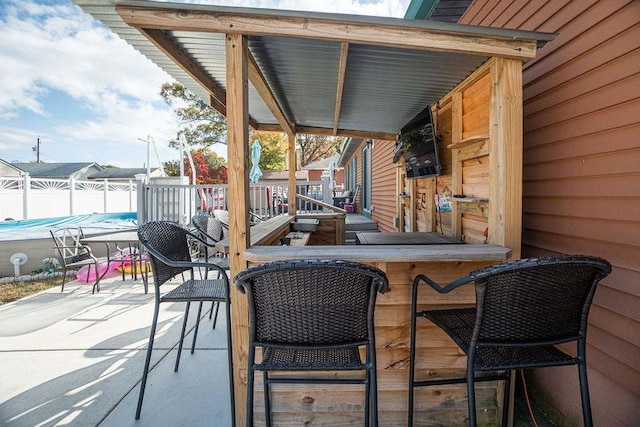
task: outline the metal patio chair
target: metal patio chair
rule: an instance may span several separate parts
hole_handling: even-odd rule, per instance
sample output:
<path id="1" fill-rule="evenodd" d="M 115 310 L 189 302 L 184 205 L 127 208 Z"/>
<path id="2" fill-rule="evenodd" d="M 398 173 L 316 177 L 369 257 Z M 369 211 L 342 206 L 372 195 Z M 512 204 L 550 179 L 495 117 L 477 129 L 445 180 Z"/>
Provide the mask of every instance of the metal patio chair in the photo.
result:
<path id="1" fill-rule="evenodd" d="M 104 276 L 99 273 L 100 267 L 100 263 L 107 261 L 107 258 L 98 258 L 93 255 L 90 247 L 81 243 L 84 236 L 82 228 L 78 227 L 67 227 L 54 230 L 50 230 L 63 270 L 62 278 L 61 291 L 64 291 L 67 275 L 67 270 L 87 266 L 94 269 L 96 279 L 92 289 L 92 294 L 100 290 L 99 284 L 100 279 Z M 89 282 L 89 273 L 86 281 Z"/>
<path id="2" fill-rule="evenodd" d="M 223 254 L 215 250 L 215 244 L 224 238 L 224 233 L 222 223 L 217 218 L 207 215 L 196 215 L 191 218 L 191 223 L 204 243 L 200 244 L 204 251 L 204 258 L 206 262 L 215 263 L 226 272 L 230 270 L 229 258 Z M 215 307 L 215 315 L 213 325 L 215 329 L 220 302 L 214 302 L 211 307 L 210 318 L 214 315 L 214 305 Z M 213 250 L 210 256 L 210 249 Z"/>
<path id="3" fill-rule="evenodd" d="M 140 241 L 147 251 L 152 267 L 155 295 L 155 304 L 153 318 L 135 418 L 139 420 L 143 401 L 157 324 L 160 304 L 167 302 L 187 302 L 185 312 L 174 370 L 178 370 L 182 347 L 187 324 L 189 310 L 191 302 L 224 302 L 226 307 L 226 327 L 228 351 L 228 363 L 232 419 L 234 419 L 234 400 L 231 328 L 229 288 L 229 280 L 224 270 L 216 264 L 205 262 L 196 262 L 191 259 L 191 253 L 188 239 L 200 240 L 200 237 L 191 233 L 172 222 L 166 221 L 156 221 L 140 225 L 138 231 Z M 161 287 L 172 278 L 187 273 L 189 278 L 168 292 L 163 292 Z M 202 304 L 200 306 L 195 324 L 193 342 L 196 340 L 201 313 Z M 219 272 L 217 279 L 207 279 L 208 270 L 215 270 Z M 205 278 L 197 277 L 203 268 Z"/>
<path id="4" fill-rule="evenodd" d="M 469 426 L 475 426 L 477 422 L 474 387 L 476 382 L 504 380 L 505 384 L 502 424 L 507 426 L 510 374 L 513 369 L 568 365 L 578 365 L 584 423 L 588 426 L 592 425 L 586 366 L 586 338 L 588 313 L 597 285 L 612 269 L 605 259 L 585 256 L 570 256 L 554 258 L 534 258 L 504 263 L 479 269 L 442 287 L 425 275 L 417 275 L 413 281 L 411 334 L 410 349 L 409 410 L 408 426 L 413 424 L 414 389 L 418 387 L 460 383 L 467 383 L 469 418 Z M 416 338 L 416 320 L 421 317 L 428 319 L 443 330 L 467 355 L 466 376 L 461 378 L 422 380 L 415 380 Z M 426 284 L 439 293 L 447 293 L 469 282 L 475 282 L 476 307 L 418 311 L 418 290 L 421 284 Z M 576 356 L 567 354 L 555 345 L 563 343 L 576 343 Z"/>
<path id="5" fill-rule="evenodd" d="M 385 273 L 378 269 L 354 262 L 319 260 L 294 260 L 268 263 L 242 271 L 236 277 L 236 287 L 248 296 L 249 334 L 247 408 L 247 426 L 253 426 L 253 400 L 255 371 L 263 371 L 266 425 L 270 427 L 270 385 L 276 383 L 343 384 L 365 384 L 365 425 L 377 425 L 377 392 L 375 338 L 373 322 L 376 294 L 387 290 L 388 282 Z M 330 378 L 326 377 L 270 376 L 271 371 L 349 371 L 360 370 L 365 372 L 365 376 Z M 257 347 L 261 349 L 261 360 L 255 360 Z M 361 361 L 360 348 L 365 348 L 366 359 Z"/>
<path id="6" fill-rule="evenodd" d="M 203 242 L 202 245 L 206 261 L 209 262 L 218 264 L 221 268 L 228 271 L 229 269 L 229 259 L 219 252 L 215 250 L 215 244 L 224 238 L 223 226 L 219 219 L 206 215 L 196 215 L 192 217 L 191 222 Z"/>

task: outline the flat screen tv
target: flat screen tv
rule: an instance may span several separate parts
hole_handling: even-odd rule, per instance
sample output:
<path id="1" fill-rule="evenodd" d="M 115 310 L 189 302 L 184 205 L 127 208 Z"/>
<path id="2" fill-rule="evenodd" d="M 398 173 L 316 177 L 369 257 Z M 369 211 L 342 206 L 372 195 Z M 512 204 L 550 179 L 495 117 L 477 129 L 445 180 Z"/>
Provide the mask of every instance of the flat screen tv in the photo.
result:
<path id="1" fill-rule="evenodd" d="M 437 141 L 433 125 L 432 108 L 429 105 L 401 129 L 399 143 L 405 162 L 406 174 L 407 178 L 419 178 L 439 175 L 441 171 L 441 167 L 438 156 Z"/>

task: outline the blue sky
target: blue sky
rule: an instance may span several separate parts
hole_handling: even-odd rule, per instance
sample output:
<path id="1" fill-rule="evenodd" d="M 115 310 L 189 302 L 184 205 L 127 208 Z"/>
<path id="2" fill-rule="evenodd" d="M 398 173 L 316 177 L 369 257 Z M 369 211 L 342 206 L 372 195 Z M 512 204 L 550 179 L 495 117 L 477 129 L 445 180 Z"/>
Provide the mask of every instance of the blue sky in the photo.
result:
<path id="1" fill-rule="evenodd" d="M 176 160 L 179 154 L 167 145 L 176 135 L 178 124 L 171 110 L 158 95 L 161 84 L 173 79 L 98 22 L 67 0 L 1 0 L 0 5 L 0 123 L 0 159 L 7 161 L 35 162 L 36 157 L 32 148 L 40 137 L 40 160 L 46 162 L 94 162 L 122 167 L 144 167 L 147 159 L 147 143 L 139 140 L 154 139 L 159 156 L 151 149 L 151 167 L 159 166 L 158 161 Z M 402 17 L 410 0 L 218 0 L 192 2 L 225 5 Z M 220 146 L 215 150 L 225 156 L 225 146 Z"/>

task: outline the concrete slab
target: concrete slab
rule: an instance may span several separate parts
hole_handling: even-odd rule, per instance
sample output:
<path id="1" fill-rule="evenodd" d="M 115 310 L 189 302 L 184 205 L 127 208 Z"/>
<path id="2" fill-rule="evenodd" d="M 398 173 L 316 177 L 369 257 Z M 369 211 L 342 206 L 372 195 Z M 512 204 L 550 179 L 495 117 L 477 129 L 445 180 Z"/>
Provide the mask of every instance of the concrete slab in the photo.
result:
<path id="1" fill-rule="evenodd" d="M 0 320 L 5 333 L 0 339 L 0 425 L 15 426 L 63 425 L 84 426 L 120 426 L 134 423 L 135 408 L 153 311 L 153 294 L 144 295 L 142 283 L 115 279 L 103 286 L 101 293 L 92 296 L 90 287 L 74 286 L 68 295 L 61 295 L 59 287 L 0 309 Z M 224 309 L 220 309 L 218 327 L 213 331 L 211 322 L 204 313 L 194 356 L 189 353 L 197 306 L 192 307 L 190 314 L 189 334 L 186 338 L 179 373 L 172 372 L 185 306 L 180 304 L 161 304 L 158 331 L 151 364 L 159 364 L 150 372 L 142 419 L 135 425 L 230 425 L 231 410 L 229 405 L 226 336 Z"/>

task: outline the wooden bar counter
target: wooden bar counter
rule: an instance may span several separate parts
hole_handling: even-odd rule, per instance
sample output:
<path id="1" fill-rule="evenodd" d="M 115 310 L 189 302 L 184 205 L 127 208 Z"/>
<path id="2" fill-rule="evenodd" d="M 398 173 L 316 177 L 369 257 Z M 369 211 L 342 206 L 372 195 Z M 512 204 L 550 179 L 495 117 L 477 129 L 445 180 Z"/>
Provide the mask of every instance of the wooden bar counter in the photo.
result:
<path id="1" fill-rule="evenodd" d="M 411 289 L 414 276 L 423 272 L 443 285 L 477 268 L 506 261 L 511 255 L 511 249 L 490 245 L 447 245 L 373 245 L 357 246 L 251 247 L 244 251 L 244 259 L 252 265 L 279 260 L 302 259 L 338 259 L 362 262 L 379 268 L 386 272 L 390 284 L 389 291 L 378 297 L 375 316 L 379 404 L 379 422 L 381 426 L 406 426 L 407 416 Z M 364 391 L 362 386 L 330 386 L 288 385 L 275 386 L 272 392 L 272 419 L 275 425 L 308 425 L 363 426 Z M 416 372 L 417 379 L 465 372 L 466 357 L 440 330 L 426 321 L 419 321 Z M 423 388 L 416 391 L 414 425 L 467 425 L 466 387 L 462 384 Z M 475 292 L 472 283 L 444 296 L 424 287 L 420 295 L 420 306 L 445 308 L 475 303 Z M 477 388 L 479 424 L 494 425 L 498 422 L 501 393 L 495 383 L 480 383 Z M 257 426 L 264 422 L 262 387 L 257 382 L 255 390 L 255 414 Z M 237 319 L 234 315 L 235 327 L 246 325 L 246 319 Z M 239 368 L 246 373 L 246 366 Z"/>

